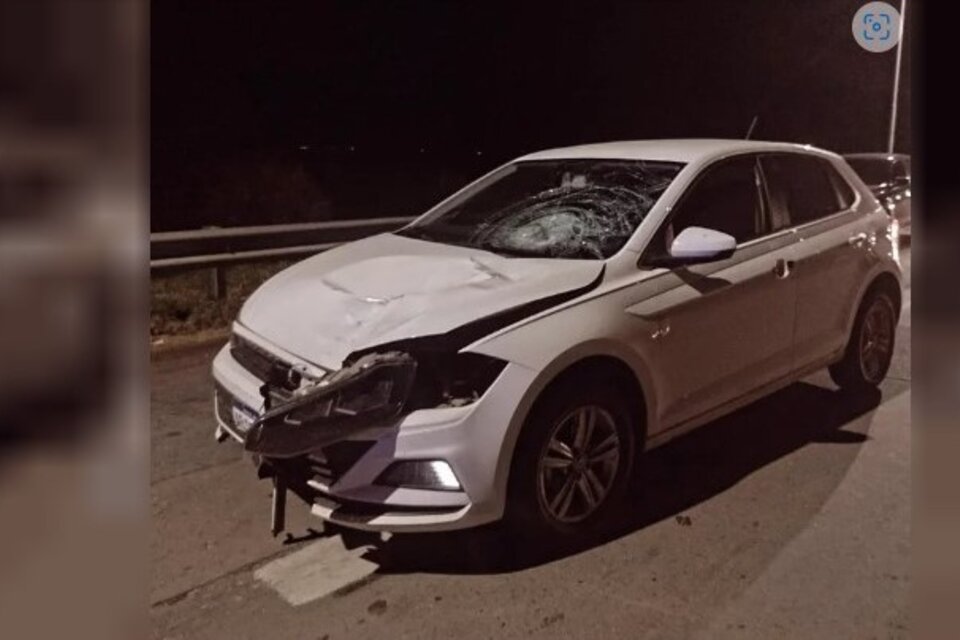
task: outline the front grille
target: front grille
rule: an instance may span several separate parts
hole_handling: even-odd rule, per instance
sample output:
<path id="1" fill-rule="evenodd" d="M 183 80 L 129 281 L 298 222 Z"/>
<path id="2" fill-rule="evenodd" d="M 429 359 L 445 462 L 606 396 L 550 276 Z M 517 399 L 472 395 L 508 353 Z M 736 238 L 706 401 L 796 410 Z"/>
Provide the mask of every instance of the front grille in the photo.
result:
<path id="1" fill-rule="evenodd" d="M 308 473 L 312 479 L 316 479 L 327 485 L 331 485 L 340 479 L 373 445 L 374 441 L 342 441 L 327 446 L 320 450 L 307 456 Z"/>
<path id="2" fill-rule="evenodd" d="M 231 338 L 231 355 L 241 366 L 261 381 L 275 383 L 279 380 L 286 381 L 291 365 L 248 340 L 234 333 Z"/>
<path id="3" fill-rule="evenodd" d="M 357 463 L 360 458 L 374 445 L 374 441 L 341 441 L 324 447 L 320 450 L 310 454 L 287 459 L 270 459 L 270 465 L 284 477 L 291 488 L 298 487 L 311 491 L 308 487 L 308 481 L 317 481 L 327 486 L 334 484 Z"/>

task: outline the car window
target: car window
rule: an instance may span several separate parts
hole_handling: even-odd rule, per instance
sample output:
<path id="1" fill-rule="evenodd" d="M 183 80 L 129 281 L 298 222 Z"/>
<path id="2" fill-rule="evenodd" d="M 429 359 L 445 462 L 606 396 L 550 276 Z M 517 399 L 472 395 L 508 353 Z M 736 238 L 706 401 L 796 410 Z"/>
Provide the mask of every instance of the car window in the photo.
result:
<path id="1" fill-rule="evenodd" d="M 835 213 L 850 206 L 852 202 L 852 194 L 846 194 L 849 202 L 845 203 L 838 192 L 833 180 L 840 180 L 839 176 L 831 176 L 832 168 L 823 160 L 813 156 L 778 154 L 762 157 L 761 162 L 769 191 L 776 195 L 771 197 L 786 205 L 792 225 L 804 224 Z"/>
<path id="2" fill-rule="evenodd" d="M 771 233 L 791 226 L 789 214 L 787 206 L 786 195 L 781 189 L 775 189 L 771 188 L 769 178 L 765 174 L 766 167 L 762 163 L 758 165 L 763 179 L 762 185 L 767 209 L 767 224 Z"/>
<path id="3" fill-rule="evenodd" d="M 855 194 L 852 188 L 845 178 L 841 175 L 832 164 L 824 160 L 820 160 L 824 170 L 827 174 L 833 187 L 838 200 L 839 209 L 847 209 L 854 205 L 855 198 Z"/>
<path id="4" fill-rule="evenodd" d="M 726 161 L 708 169 L 695 183 L 680 203 L 671 221 L 672 230 L 675 236 L 690 226 L 706 227 L 732 235 L 739 244 L 753 239 L 763 234 L 763 213 L 758 188 L 755 158 L 747 157 Z"/>
<path id="5" fill-rule="evenodd" d="M 443 205 L 425 218 L 400 230 L 398 234 L 425 240 L 478 248 L 508 255 L 550 258 L 583 259 L 604 259 L 616 253 L 628 240 L 683 166 L 679 163 L 636 160 L 562 159 L 515 162 L 489 177 L 470 194 Z"/>
<path id="6" fill-rule="evenodd" d="M 756 238 L 766 233 L 764 208 L 760 192 L 760 179 L 757 169 L 756 158 L 752 156 L 743 156 L 715 163 L 697 177 L 680 200 L 666 224 L 661 227 L 649 246 L 646 255 L 653 256 L 666 255 L 675 237 L 686 228 L 695 226 L 713 229 L 733 236 L 739 244 Z"/>

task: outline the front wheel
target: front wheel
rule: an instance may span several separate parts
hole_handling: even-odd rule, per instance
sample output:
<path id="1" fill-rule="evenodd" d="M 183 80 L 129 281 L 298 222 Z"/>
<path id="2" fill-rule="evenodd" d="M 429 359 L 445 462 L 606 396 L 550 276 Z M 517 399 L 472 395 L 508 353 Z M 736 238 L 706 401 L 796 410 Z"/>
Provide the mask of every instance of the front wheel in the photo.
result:
<path id="1" fill-rule="evenodd" d="M 865 298 L 858 311 L 850 339 L 842 360 L 829 367 L 830 376 L 843 390 L 862 391 L 877 387 L 887 374 L 892 360 L 897 317 L 895 304 L 889 294 L 881 291 L 875 291 Z"/>
<path id="2" fill-rule="evenodd" d="M 617 392 L 617 384 L 589 384 L 583 385 L 562 384 L 551 390 L 531 415 L 521 434 L 511 471 L 511 485 L 507 515 L 510 525 L 522 536 L 540 539 L 573 540 L 604 531 L 614 522 L 628 486 L 633 467 L 636 444 L 634 422 L 627 399 Z"/>

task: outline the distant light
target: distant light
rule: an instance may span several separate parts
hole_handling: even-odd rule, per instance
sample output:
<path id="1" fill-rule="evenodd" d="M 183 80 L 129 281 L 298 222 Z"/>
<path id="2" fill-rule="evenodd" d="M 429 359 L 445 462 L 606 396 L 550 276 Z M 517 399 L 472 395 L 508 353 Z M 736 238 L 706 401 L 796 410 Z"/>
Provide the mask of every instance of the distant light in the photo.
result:
<path id="1" fill-rule="evenodd" d="M 309 150 L 309 145 L 300 145 L 298 150 L 305 151 Z"/>
<path id="2" fill-rule="evenodd" d="M 425 151 L 425 149 L 421 147 L 419 150 L 420 153 L 424 153 Z"/>
<path id="3" fill-rule="evenodd" d="M 355 150 L 355 147 L 351 145 L 351 146 L 348 147 L 348 149 L 351 153 L 352 152 Z"/>
<path id="4" fill-rule="evenodd" d="M 482 154 L 482 151 L 478 151 L 480 150 L 476 151 L 476 155 L 479 156 L 483 155 Z"/>

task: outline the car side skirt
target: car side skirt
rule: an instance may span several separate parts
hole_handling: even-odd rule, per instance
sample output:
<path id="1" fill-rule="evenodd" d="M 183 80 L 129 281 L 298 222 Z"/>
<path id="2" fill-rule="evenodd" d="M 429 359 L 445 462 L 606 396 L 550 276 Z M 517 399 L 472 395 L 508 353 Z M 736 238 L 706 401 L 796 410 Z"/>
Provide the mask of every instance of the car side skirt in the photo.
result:
<path id="1" fill-rule="evenodd" d="M 672 440 L 697 428 L 733 412 L 799 381 L 803 378 L 836 362 L 843 357 L 843 348 L 826 357 L 778 379 L 684 422 L 665 429 L 648 438 L 646 442 L 645 450 L 649 451 L 663 445 Z"/>

